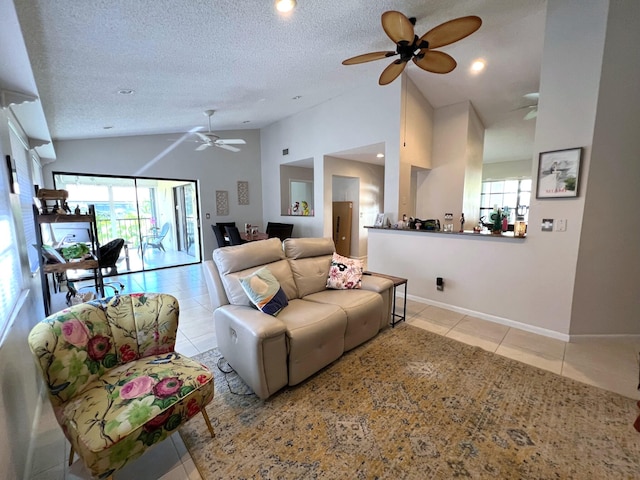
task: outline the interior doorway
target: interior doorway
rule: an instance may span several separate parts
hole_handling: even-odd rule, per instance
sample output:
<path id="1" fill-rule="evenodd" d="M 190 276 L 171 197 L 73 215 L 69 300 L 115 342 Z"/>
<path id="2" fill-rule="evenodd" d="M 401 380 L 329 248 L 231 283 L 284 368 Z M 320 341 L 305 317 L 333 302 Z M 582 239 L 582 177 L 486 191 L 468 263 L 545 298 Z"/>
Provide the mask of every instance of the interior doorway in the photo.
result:
<path id="1" fill-rule="evenodd" d="M 333 202 L 332 214 L 333 218 L 333 239 L 337 253 L 343 256 L 349 257 L 351 253 L 352 214 L 353 210 L 353 202 L 347 201 L 341 202 Z"/>
<path id="2" fill-rule="evenodd" d="M 360 217 L 359 213 L 360 209 L 360 179 L 357 177 L 352 177 L 332 175 L 332 209 L 333 227 L 332 227 L 334 242 L 336 246 L 336 252 L 344 256 L 355 257 L 360 257 Z"/>

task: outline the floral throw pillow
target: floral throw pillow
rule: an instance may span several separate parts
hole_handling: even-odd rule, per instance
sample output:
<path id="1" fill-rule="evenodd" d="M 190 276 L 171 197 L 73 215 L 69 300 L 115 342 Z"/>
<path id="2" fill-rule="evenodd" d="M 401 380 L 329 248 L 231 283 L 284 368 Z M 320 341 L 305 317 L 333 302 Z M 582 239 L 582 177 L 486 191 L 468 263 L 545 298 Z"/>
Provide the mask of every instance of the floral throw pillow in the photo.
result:
<path id="1" fill-rule="evenodd" d="M 328 277 L 326 287 L 332 289 L 360 289 L 363 269 L 363 265 L 361 260 L 344 257 L 334 252 Z"/>
<path id="2" fill-rule="evenodd" d="M 240 282 L 245 292 L 253 303 L 264 313 L 275 316 L 288 304 L 287 298 L 278 281 L 273 275 L 267 267 L 263 267 L 247 277 L 240 278 Z"/>

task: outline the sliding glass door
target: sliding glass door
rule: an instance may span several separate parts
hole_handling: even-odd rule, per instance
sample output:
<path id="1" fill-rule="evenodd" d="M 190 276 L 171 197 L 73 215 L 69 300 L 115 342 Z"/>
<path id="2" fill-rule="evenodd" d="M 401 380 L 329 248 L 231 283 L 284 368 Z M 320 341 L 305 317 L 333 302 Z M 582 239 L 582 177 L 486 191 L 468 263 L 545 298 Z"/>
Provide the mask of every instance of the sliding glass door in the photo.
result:
<path id="1" fill-rule="evenodd" d="M 68 204 L 72 211 L 77 208 L 84 212 L 90 204 L 95 205 L 97 220 L 99 243 L 103 245 L 116 238 L 125 239 L 125 245 L 118 261 L 117 273 L 124 273 L 197 263 L 201 260 L 200 230 L 198 224 L 197 182 L 188 180 L 160 179 L 90 175 L 60 172 L 53 172 L 55 188 L 68 190 L 69 194 Z"/>

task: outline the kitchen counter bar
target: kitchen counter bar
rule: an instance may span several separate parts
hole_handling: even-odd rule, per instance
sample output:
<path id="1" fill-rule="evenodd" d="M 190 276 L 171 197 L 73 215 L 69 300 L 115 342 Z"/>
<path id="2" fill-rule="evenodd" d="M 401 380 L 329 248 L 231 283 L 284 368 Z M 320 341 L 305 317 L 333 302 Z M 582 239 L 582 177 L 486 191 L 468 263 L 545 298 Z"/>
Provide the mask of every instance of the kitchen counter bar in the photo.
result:
<path id="1" fill-rule="evenodd" d="M 514 240 L 519 241 L 524 240 L 527 236 L 521 237 L 515 236 L 513 232 L 504 232 L 499 235 L 495 235 L 491 233 L 477 233 L 470 230 L 462 232 L 448 232 L 429 230 L 404 229 L 384 228 L 368 226 L 365 226 L 365 228 L 373 230 L 387 231 L 400 233 L 417 234 L 422 234 L 446 236 L 457 237 L 464 237 L 487 238 L 503 240 Z"/>

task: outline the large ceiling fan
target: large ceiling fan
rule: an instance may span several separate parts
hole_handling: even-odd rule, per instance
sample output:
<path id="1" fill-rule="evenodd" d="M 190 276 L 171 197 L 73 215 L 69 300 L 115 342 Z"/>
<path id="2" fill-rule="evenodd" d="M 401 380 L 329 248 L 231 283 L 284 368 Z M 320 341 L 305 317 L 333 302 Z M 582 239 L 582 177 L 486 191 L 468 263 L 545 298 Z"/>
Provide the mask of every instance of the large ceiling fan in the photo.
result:
<path id="1" fill-rule="evenodd" d="M 196 149 L 197 152 L 213 146 L 234 152 L 240 151 L 240 149 L 231 145 L 243 145 L 247 143 L 242 139 L 222 139 L 211 131 L 211 118 L 215 111 L 213 110 L 207 110 L 203 112 L 208 118 L 208 132 L 194 132 L 199 138 L 199 143 L 201 143 Z"/>
<path id="2" fill-rule="evenodd" d="M 388 36 L 396 45 L 396 50 L 367 53 L 344 60 L 341 64 L 352 65 L 400 55 L 382 73 L 379 79 L 379 85 L 391 84 L 403 71 L 410 59 L 419 67 L 429 72 L 443 74 L 451 72 L 457 65 L 456 61 L 448 54 L 433 49 L 448 45 L 464 38 L 478 30 L 483 22 L 478 16 L 467 16 L 451 20 L 431 29 L 420 38 L 414 33 L 415 17 L 409 18 L 397 11 L 388 11 L 382 14 L 381 20 L 383 29 Z"/>

